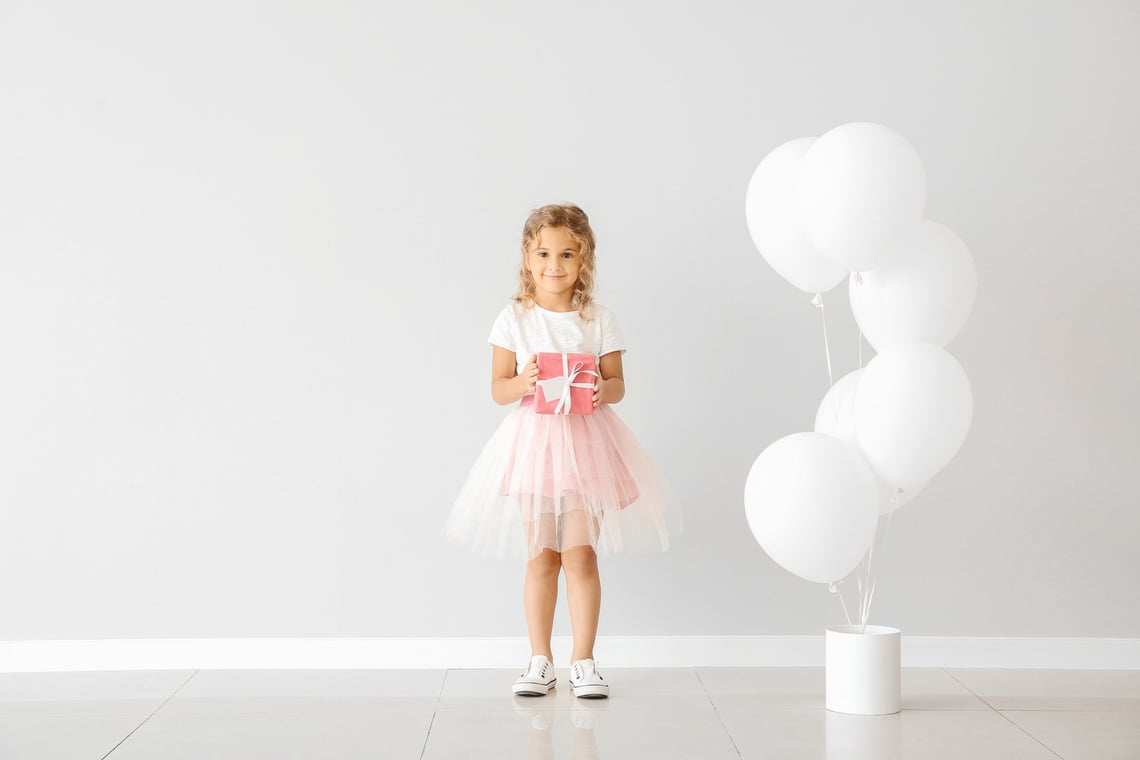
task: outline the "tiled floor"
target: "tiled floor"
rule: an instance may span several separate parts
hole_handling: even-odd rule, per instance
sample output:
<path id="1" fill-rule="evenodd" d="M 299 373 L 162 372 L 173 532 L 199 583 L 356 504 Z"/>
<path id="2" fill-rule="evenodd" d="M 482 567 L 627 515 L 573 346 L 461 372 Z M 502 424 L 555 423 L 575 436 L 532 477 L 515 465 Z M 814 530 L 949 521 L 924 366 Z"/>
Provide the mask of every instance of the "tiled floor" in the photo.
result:
<path id="1" fill-rule="evenodd" d="M 568 692 L 566 671 L 559 670 L 559 690 L 544 698 L 515 698 L 509 693 L 515 670 L 387 671 L 179 671 L 0 674 L 0 757 L 4 760 L 241 760 L 323 758 L 343 760 L 489 758 L 497 760 L 731 758 L 858 760 L 1011 760 L 1140 760 L 1140 671 L 961 670 L 904 669 L 901 714 L 859 718 L 824 710 L 824 673 L 819 668 L 721 668 L 632 669 L 601 668 L 614 691 L 610 700 L 575 700 Z"/>

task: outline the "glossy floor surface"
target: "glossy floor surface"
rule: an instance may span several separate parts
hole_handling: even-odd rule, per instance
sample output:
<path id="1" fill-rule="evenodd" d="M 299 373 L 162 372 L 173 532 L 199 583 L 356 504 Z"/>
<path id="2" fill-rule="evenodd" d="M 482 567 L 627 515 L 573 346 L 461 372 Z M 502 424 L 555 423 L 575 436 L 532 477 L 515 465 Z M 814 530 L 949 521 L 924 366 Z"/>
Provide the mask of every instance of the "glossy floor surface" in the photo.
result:
<path id="1" fill-rule="evenodd" d="M 1140 760 L 1140 671 L 903 669 L 901 714 L 860 718 L 824 710 L 824 673 L 818 668 L 599 668 L 614 689 L 609 700 L 579 700 L 570 696 L 566 669 L 559 669 L 557 690 L 543 698 L 515 698 L 509 692 L 516 670 L 163 671 L 0 674 L 0 759 L 13 760 L 269 759 L 334 758 L 341 760 L 491 758 L 497 760 L 731 758 L 905 760 L 917 759 Z"/>

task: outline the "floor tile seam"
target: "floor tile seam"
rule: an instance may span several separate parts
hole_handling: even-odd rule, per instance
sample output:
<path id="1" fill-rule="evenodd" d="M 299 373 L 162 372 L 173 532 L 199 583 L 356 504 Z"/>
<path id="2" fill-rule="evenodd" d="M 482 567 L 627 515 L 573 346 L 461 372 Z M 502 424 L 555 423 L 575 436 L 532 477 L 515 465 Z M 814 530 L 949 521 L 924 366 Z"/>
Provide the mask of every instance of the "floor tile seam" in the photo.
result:
<path id="1" fill-rule="evenodd" d="M 437 714 L 433 713 L 426 732 L 422 749 L 418 760 L 423 760 L 430 737 L 436 715 Z"/>
<path id="2" fill-rule="evenodd" d="M 903 705 L 901 710 L 911 712 L 929 712 L 960 713 L 977 712 L 981 713 L 996 712 L 1001 712 L 988 706 L 984 707 L 966 707 L 956 708 L 934 707 L 916 707 Z"/>
<path id="3" fill-rule="evenodd" d="M 1024 727 L 1015 722 L 1001 711 L 996 711 L 1002 718 L 1021 731 L 1056 757 L 1064 760 L 1063 756 L 1051 747 L 1046 744 L 1040 739 L 1031 733 Z"/>
<path id="4" fill-rule="evenodd" d="M 1028 708 L 1015 708 L 997 707 L 987 699 L 972 689 L 946 668 L 941 669 L 950 677 L 995 712 L 1023 711 L 1030 712 L 1140 712 L 1140 706 L 1129 708 L 1106 708 L 1102 709 L 1082 708 L 1060 708 L 1055 706 Z M 1030 699 L 1061 699 L 1054 697 L 1046 696 L 1044 697 L 1026 697 Z M 1007 696 L 1002 695 L 989 698 L 995 700 L 1005 700 Z"/>
<path id="5" fill-rule="evenodd" d="M 424 757 L 430 738 L 435 719 L 440 711 L 439 708 L 446 685 L 451 669 L 445 669 L 438 695 L 437 693 L 436 699 L 425 735 L 423 746 L 419 758 L 420 760 Z"/>
<path id="6" fill-rule="evenodd" d="M 996 712 L 998 711 L 987 699 L 975 691 L 958 678 L 947 668 L 941 668 L 942 672 L 944 673 L 973 696 L 986 705 L 989 710 Z"/>
<path id="7" fill-rule="evenodd" d="M 190 675 L 176 690 L 153 711 L 149 717 L 152 717 L 158 713 L 188 685 L 201 671 L 196 669 Z"/>
<path id="8" fill-rule="evenodd" d="M 138 731 L 152 718 L 190 682 L 201 670 L 195 669 L 185 681 L 152 712 L 141 722 L 125 736 L 100 759 L 105 760 L 109 757 L 132 736 Z"/>
<path id="9" fill-rule="evenodd" d="M 1110 714 L 1131 715 L 1140 713 L 1139 709 L 1083 709 L 1073 708 L 1069 709 L 1051 708 L 1004 708 L 995 710 L 1000 713 L 1067 713 L 1091 715 L 1100 714 Z"/>
<path id="10" fill-rule="evenodd" d="M 1132 707 L 1120 707 L 1087 705 L 1066 707 L 1060 706 L 1046 702 L 1038 706 L 1024 707 L 1013 705 L 1024 704 L 1022 700 L 1031 698 L 1001 697 L 1002 701 L 994 706 L 995 711 L 1036 711 L 1073 712 L 1127 712 L 1140 713 L 1140 703 Z M 1045 698 L 1070 703 L 1077 701 L 1063 698 Z M 1005 700 L 1010 700 L 1009 706 L 1001 706 L 1006 704 Z"/>
<path id="11" fill-rule="evenodd" d="M 35 711 L 23 713 L 17 713 L 9 712 L 0 714 L 0 724 L 10 721 L 23 721 L 28 719 L 45 718 L 74 718 L 78 719 L 93 718 L 136 718 L 145 719 L 150 717 L 154 714 L 150 712 L 145 713 L 124 711 L 100 712 L 78 712 L 66 710 L 55 710 L 47 709 L 42 711 Z"/>
<path id="12" fill-rule="evenodd" d="M 1025 728 L 1019 725 L 1001 711 L 996 708 L 985 698 L 976 692 L 959 679 L 947 668 L 941 669 L 951 678 L 972 694 L 1003 719 L 1023 733 L 1055 756 L 1064 760 L 1062 756 L 1031 733 Z"/>
<path id="13" fill-rule="evenodd" d="M 940 707 L 922 707 L 910 706 L 903 704 L 901 710 L 909 712 L 930 712 L 961 713 L 976 712 L 980 713 L 997 712 L 1003 712 L 989 706 L 977 707 L 956 707 L 952 708 Z M 791 705 L 776 703 L 770 704 L 746 704 L 742 707 L 761 709 L 772 712 L 826 710 L 826 706 L 822 704 Z M 1130 710 L 1051 710 L 1055 712 L 1115 713 L 1133 713 L 1138 711 Z M 714 709 L 720 710 L 714 699 L 709 699 Z M 1038 712 L 1050 710 L 1020 710 L 1027 712 Z M 723 705 L 729 707 L 739 707 L 743 705 Z"/>
<path id="14" fill-rule="evenodd" d="M 202 711 L 168 712 L 160 716 L 163 720 L 178 718 L 211 718 L 234 717 L 271 716 L 293 717 L 310 716 L 348 716 L 367 717 L 376 715 L 376 711 L 329 709 L 312 710 L 298 709 L 256 709 L 247 709 Z M 418 710 L 406 709 L 389 710 L 386 714 L 409 719 L 426 714 L 423 709 Z M 47 717 L 72 717 L 63 715 Z"/>
<path id="15" fill-rule="evenodd" d="M 435 707 L 433 712 L 437 709 L 442 699 L 442 696 L 446 688 L 446 684 L 451 670 L 447 668 L 444 672 L 439 691 L 436 696 Z"/>
<path id="16" fill-rule="evenodd" d="M 1063 756 L 1056 751 L 1039 738 L 1032 733 L 1026 728 L 1013 721 L 1010 717 L 1003 712 L 995 709 L 994 712 L 1002 718 L 1049 752 L 1062 760 L 1064 760 Z"/>
<path id="17" fill-rule="evenodd" d="M 716 704 L 704 683 L 697 669 L 693 667 L 693 671 L 698 681 L 705 693 L 706 698 L 730 743 L 737 757 L 742 759 L 743 756 L 732 735 L 718 709 Z"/>

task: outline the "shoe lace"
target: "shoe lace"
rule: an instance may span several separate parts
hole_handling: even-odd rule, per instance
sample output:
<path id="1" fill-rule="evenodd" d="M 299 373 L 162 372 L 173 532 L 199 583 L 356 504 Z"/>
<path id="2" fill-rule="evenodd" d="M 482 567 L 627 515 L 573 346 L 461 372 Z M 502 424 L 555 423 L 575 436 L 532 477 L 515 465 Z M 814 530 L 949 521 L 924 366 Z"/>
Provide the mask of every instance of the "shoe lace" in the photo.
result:
<path id="1" fill-rule="evenodd" d="M 582 680 L 585 676 L 585 672 L 580 660 L 572 665 L 573 676 L 575 680 Z M 598 672 L 598 665 L 597 660 L 593 660 L 593 666 L 592 670 L 594 676 L 601 680 L 604 680 Z"/>

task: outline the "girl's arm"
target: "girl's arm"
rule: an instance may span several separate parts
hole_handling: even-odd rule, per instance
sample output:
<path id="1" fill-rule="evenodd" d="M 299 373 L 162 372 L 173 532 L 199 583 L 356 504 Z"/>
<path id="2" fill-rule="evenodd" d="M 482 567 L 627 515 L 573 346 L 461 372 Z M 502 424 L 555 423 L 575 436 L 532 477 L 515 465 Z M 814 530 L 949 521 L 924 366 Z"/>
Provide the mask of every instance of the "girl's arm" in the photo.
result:
<path id="1" fill-rule="evenodd" d="M 537 356 L 532 356 L 521 375 L 517 374 L 517 362 L 515 353 L 499 346 L 493 345 L 491 394 L 495 402 L 501 405 L 512 404 L 534 390 L 538 375 Z"/>
<path id="2" fill-rule="evenodd" d="M 625 388 L 621 356 L 621 351 L 614 351 L 601 356 L 599 364 L 599 372 L 601 377 L 595 384 L 594 405 L 595 409 L 602 403 L 612 404 L 621 401 L 625 393 Z"/>

